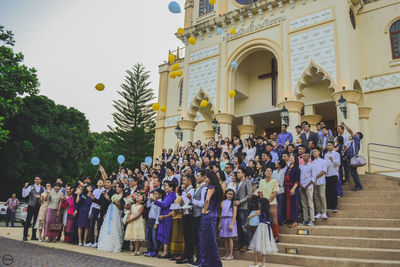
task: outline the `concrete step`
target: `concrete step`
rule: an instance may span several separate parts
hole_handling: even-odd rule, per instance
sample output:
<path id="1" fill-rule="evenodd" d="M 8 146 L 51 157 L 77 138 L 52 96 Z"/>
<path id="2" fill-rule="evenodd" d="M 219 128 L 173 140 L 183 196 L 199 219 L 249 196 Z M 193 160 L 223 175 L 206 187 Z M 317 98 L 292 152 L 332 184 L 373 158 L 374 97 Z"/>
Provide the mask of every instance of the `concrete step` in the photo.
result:
<path id="1" fill-rule="evenodd" d="M 371 227 L 400 227 L 400 219 L 396 219 L 366 218 L 339 218 L 331 216 L 331 212 L 328 212 L 329 219 L 327 220 L 317 220 L 317 225 L 322 225 L 343 226 L 350 226 Z"/>
<path id="2" fill-rule="evenodd" d="M 400 203 L 400 201 L 399 200 L 394 198 L 394 197 L 390 200 L 385 197 L 379 196 L 380 197 L 374 196 L 368 197 L 352 196 L 354 197 L 347 196 L 349 197 L 342 197 L 338 198 L 338 203 L 341 204 L 371 204 L 369 203 L 376 204 L 389 204 Z"/>
<path id="3" fill-rule="evenodd" d="M 318 225 L 311 227 L 306 227 L 302 226 L 290 228 L 286 226 L 279 228 L 280 233 L 285 234 L 297 234 L 297 229 L 306 229 L 309 231 L 309 235 L 318 236 L 332 236 L 353 237 L 376 238 L 387 238 L 400 239 L 400 228 L 394 227 L 364 227 L 342 226 Z"/>
<path id="4" fill-rule="evenodd" d="M 385 267 L 400 266 L 400 261 L 396 260 L 363 259 L 353 258 L 335 257 L 317 256 L 307 255 L 291 254 L 287 254 L 283 251 L 278 252 L 280 253 L 266 256 L 267 262 L 271 263 L 282 264 L 286 264 L 298 266 L 307 266 L 330 267 L 337 267 L 341 266 L 352 267 L 365 267 L 363 266 Z M 250 251 L 243 253 L 235 251 L 233 256 L 237 259 L 250 261 L 254 260 L 254 253 Z M 220 249 L 220 252 L 223 253 L 223 249 Z"/>
<path id="5" fill-rule="evenodd" d="M 351 237 L 322 236 L 305 235 L 287 234 L 280 234 L 279 238 L 281 243 L 302 244 L 316 245 L 329 246 L 350 247 L 367 248 L 377 248 L 396 249 L 400 249 L 400 239 L 382 238 L 373 238 Z"/>
<path id="6" fill-rule="evenodd" d="M 394 219 L 400 219 L 400 212 L 398 211 L 383 210 L 379 211 L 369 210 L 338 210 L 338 212 L 334 213 L 329 213 L 330 218 L 331 217 L 340 218 L 352 218 L 350 217 L 359 218 L 373 218 Z"/>
<path id="7" fill-rule="evenodd" d="M 386 199 L 391 200 L 398 201 L 399 199 L 399 197 L 400 191 L 378 190 L 380 191 L 371 190 L 367 191 L 364 190 L 355 192 L 346 190 L 344 191 L 343 192 L 343 197 L 364 197 L 375 196 L 379 196 Z"/>
<path id="8" fill-rule="evenodd" d="M 368 205 L 357 203 L 343 203 L 339 200 L 338 209 L 339 210 L 370 210 L 379 211 L 383 210 L 400 211 L 400 203 L 392 204 L 383 203 L 379 204 L 372 203 L 368 203 Z"/>
<path id="9" fill-rule="evenodd" d="M 303 255 L 319 256 L 328 257 L 338 257 L 366 259 L 396 260 L 400 260 L 400 249 L 391 249 L 369 248 L 346 247 L 314 245 L 304 244 L 280 243 L 278 245 L 279 251 L 283 252 L 291 248 L 296 248 L 298 254 Z"/>

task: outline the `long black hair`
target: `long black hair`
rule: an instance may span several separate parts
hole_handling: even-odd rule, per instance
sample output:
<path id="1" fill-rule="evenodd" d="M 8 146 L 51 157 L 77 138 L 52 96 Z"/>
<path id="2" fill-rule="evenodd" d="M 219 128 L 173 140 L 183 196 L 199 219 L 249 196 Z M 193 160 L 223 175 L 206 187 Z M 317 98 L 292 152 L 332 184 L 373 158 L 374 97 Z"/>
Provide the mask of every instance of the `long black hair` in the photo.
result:
<path id="1" fill-rule="evenodd" d="M 219 181 L 216 174 L 213 172 L 207 172 L 206 176 L 207 176 L 210 181 L 210 185 L 213 185 L 215 188 L 215 194 L 217 202 L 217 207 L 219 206 L 223 198 L 223 191 L 222 189 Z"/>
<path id="2" fill-rule="evenodd" d="M 225 197 L 226 196 L 228 192 L 232 192 L 233 193 L 233 197 L 231 201 L 230 209 L 234 208 L 233 207 L 235 196 L 235 191 L 232 189 L 227 189 L 225 193 Z"/>
<path id="3" fill-rule="evenodd" d="M 265 198 L 261 198 L 260 203 L 260 210 L 261 214 L 266 214 L 267 218 L 266 218 L 269 222 L 270 220 L 270 215 L 269 211 L 270 209 L 270 205 L 269 200 Z"/>

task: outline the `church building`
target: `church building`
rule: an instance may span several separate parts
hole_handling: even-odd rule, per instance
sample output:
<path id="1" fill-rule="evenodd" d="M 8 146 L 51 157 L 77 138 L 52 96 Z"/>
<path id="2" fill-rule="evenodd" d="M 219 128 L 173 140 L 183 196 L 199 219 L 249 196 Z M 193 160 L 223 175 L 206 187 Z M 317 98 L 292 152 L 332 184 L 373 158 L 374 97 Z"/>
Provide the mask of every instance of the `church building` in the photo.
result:
<path id="1" fill-rule="evenodd" d="M 287 122 L 289 132 L 295 133 L 295 126 L 306 120 L 314 127 L 322 119 L 332 131 L 343 121 L 354 130 L 364 132 L 363 154 L 366 154 L 367 144 L 371 142 L 400 146 L 400 0 L 217 0 L 213 6 L 208 0 L 186 0 L 184 8 L 185 16 L 183 33 L 175 35 L 185 45 L 164 55 L 174 54 L 181 73 L 171 75 L 173 64 L 167 61 L 159 66 L 160 81 L 158 103 L 166 108 L 165 112 L 157 111 L 155 136 L 154 157 L 160 156 L 162 148 L 172 148 L 178 143 L 200 140 L 204 142 L 216 137 L 216 132 L 229 137 L 236 135 L 246 139 L 251 134 L 260 135 L 265 131 L 269 134 L 280 131 L 280 123 Z M 178 138 L 174 131 L 179 126 L 183 133 Z M 281 109 L 287 109 L 289 116 L 281 117 Z"/>

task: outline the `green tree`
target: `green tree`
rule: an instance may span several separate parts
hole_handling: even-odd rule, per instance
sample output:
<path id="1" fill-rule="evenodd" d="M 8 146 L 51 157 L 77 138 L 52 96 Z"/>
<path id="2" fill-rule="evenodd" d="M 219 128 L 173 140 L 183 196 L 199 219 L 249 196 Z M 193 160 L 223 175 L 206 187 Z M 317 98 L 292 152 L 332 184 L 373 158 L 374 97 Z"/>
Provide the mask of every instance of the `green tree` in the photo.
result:
<path id="1" fill-rule="evenodd" d="M 114 101 L 114 107 L 116 111 L 113 115 L 113 119 L 116 127 L 109 126 L 114 135 L 115 144 L 115 148 L 118 154 L 123 154 L 126 159 L 125 165 L 133 167 L 137 167 L 146 156 L 151 156 L 153 151 L 154 135 L 155 121 L 154 123 L 155 112 L 152 110 L 150 102 L 154 99 L 154 90 L 150 88 L 149 73 L 142 64 L 138 63 L 130 70 L 126 71 L 125 83 L 121 85 L 122 90 L 118 92 L 122 99 Z"/>
<path id="2" fill-rule="evenodd" d="M 73 108 L 68 108 L 62 105 L 57 105 L 51 100 L 43 96 L 29 96 L 22 99 L 23 103 L 16 115 L 12 118 L 5 121 L 5 126 L 10 130 L 9 139 L 4 145 L 4 149 L 0 151 L 0 175 L 1 181 L 5 182 L 8 186 L 0 187 L 0 195 L 6 197 L 12 192 L 20 193 L 22 184 L 27 181 L 31 181 L 35 175 L 38 175 L 48 182 L 54 183 L 56 178 L 60 177 L 64 178 L 65 182 L 74 182 L 79 178 L 83 178 L 90 163 L 89 159 L 93 148 L 93 141 L 89 132 L 89 124 L 83 113 Z"/>
<path id="3" fill-rule="evenodd" d="M 11 31 L 5 30 L 3 26 L 0 25 L 0 143 L 4 143 L 9 133 L 9 129 L 5 128 L 3 121 L 8 119 L 15 115 L 22 104 L 22 96 L 27 94 L 30 95 L 36 95 L 39 91 L 39 82 L 34 68 L 28 68 L 26 65 L 22 64 L 24 57 L 22 53 L 16 53 L 12 50 L 15 44 L 14 35 Z"/>

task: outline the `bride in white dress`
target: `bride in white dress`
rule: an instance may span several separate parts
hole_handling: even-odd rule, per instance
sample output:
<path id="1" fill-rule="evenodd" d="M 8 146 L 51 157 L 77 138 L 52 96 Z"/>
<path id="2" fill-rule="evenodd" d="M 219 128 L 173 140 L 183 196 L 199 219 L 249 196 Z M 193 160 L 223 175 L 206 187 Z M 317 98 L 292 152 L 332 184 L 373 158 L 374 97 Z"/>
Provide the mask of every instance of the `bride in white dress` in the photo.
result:
<path id="1" fill-rule="evenodd" d="M 124 185 L 121 183 L 119 183 L 116 189 L 117 193 L 112 196 L 111 200 L 112 202 L 109 206 L 99 233 L 98 245 L 97 249 L 101 251 L 110 252 L 120 252 L 122 247 L 124 232 L 123 224 L 121 216 L 123 208 L 122 199 Z"/>

